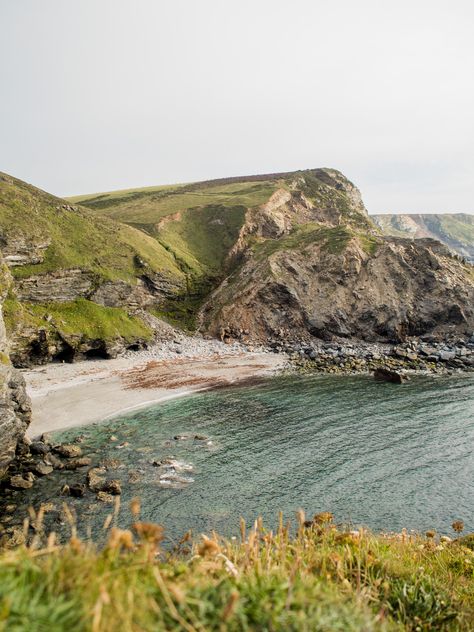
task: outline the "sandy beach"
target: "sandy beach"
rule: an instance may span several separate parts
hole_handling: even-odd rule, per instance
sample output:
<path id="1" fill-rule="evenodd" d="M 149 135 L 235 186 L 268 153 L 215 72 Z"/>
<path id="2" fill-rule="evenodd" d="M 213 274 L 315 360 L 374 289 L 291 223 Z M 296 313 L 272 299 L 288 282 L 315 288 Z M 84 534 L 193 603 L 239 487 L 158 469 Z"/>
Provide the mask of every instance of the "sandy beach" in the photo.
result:
<path id="1" fill-rule="evenodd" d="M 32 400 L 33 418 L 28 433 L 31 438 L 44 433 L 99 422 L 120 414 L 199 391 L 270 376 L 283 368 L 286 362 L 285 356 L 273 354 L 248 352 L 225 355 L 215 354 L 207 357 L 145 358 L 139 355 L 108 360 L 84 361 L 71 364 L 52 364 L 24 371 L 28 392 Z"/>

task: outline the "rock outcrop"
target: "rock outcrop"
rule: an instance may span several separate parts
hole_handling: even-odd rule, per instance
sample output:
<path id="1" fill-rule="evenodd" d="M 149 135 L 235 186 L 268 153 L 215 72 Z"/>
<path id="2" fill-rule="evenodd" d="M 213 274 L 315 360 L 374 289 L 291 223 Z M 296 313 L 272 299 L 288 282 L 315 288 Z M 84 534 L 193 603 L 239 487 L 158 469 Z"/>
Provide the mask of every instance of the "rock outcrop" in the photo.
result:
<path id="1" fill-rule="evenodd" d="M 16 452 L 18 444 L 23 441 L 26 430 L 30 422 L 31 414 L 31 408 L 29 399 L 26 393 L 24 378 L 10 363 L 8 352 L 8 344 L 2 312 L 2 305 L 12 279 L 5 265 L 1 260 L 0 265 L 0 392 L 0 479 L 3 477 Z"/>
<path id="2" fill-rule="evenodd" d="M 239 247 L 242 264 L 214 292 L 201 310 L 200 323 L 203 331 L 218 336 L 225 332 L 246 332 L 245 339 L 262 342 L 276 338 L 304 340 L 313 337 L 330 340 L 335 337 L 385 341 L 400 341 L 412 336 L 433 332 L 441 336 L 450 333 L 471 335 L 474 329 L 474 268 L 453 256 L 447 247 L 432 239 L 416 240 L 382 237 L 370 222 L 360 198 L 351 184 L 341 185 L 341 174 L 327 169 L 328 184 L 321 187 L 325 195 L 319 201 L 315 193 L 304 203 L 296 204 L 293 191 L 281 196 L 270 214 L 276 213 L 278 230 L 265 231 L 269 221 L 257 223 L 254 218 L 265 218 L 268 212 L 268 204 L 252 211 L 251 221 L 242 228 Z M 304 189 L 302 182 L 295 186 Z"/>

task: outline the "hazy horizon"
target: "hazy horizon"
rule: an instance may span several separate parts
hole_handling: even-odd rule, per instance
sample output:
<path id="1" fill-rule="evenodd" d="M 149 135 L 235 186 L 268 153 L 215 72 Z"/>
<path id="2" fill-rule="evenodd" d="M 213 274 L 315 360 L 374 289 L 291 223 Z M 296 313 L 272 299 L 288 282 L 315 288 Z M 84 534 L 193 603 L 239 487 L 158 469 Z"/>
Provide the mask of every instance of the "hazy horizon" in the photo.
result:
<path id="1" fill-rule="evenodd" d="M 461 0 L 449 5 L 437 0 L 401 1 L 393 6 L 374 0 L 330 4 L 311 0 L 240 2 L 237 6 L 212 0 L 161 3 L 154 0 L 82 0 L 81 4 L 66 0 L 1 2 L 0 18 L 5 26 L 0 48 L 4 62 L 0 74 L 4 89 L 0 103 L 1 130 L 0 169 L 61 197 L 115 190 L 329 166 L 341 171 L 360 188 L 369 213 L 473 213 L 474 165 L 473 89 L 469 80 L 474 67 L 474 4 Z"/>

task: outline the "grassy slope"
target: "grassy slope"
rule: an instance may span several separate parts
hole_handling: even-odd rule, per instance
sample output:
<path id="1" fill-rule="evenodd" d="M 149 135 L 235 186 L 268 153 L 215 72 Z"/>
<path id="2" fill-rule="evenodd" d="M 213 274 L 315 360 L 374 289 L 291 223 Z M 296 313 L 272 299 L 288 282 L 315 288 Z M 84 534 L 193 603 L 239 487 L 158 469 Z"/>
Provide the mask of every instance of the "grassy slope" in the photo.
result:
<path id="1" fill-rule="evenodd" d="M 15 277 L 24 277 L 60 269 L 78 267 L 93 272 L 103 279 L 121 279 L 131 282 L 138 274 L 133 257 L 137 255 L 150 265 L 151 269 L 167 276 L 180 278 L 182 275 L 170 253 L 153 239 L 128 226 L 116 223 L 106 218 L 99 217 L 87 209 L 80 207 L 73 211 L 62 208 L 65 202 L 16 179 L 0 174 L 0 225 L 3 234 L 8 238 L 23 238 L 29 243 L 40 243 L 51 239 L 51 245 L 47 248 L 44 262 L 36 265 L 14 267 L 12 271 Z"/>
<path id="2" fill-rule="evenodd" d="M 474 625 L 474 552 L 464 544 L 440 542 L 437 538 L 402 534 L 380 535 L 334 528 L 321 513 L 306 527 L 301 514 L 297 533 L 293 535 L 281 524 L 275 533 L 264 530 L 258 520 L 251 532 L 242 531 L 242 540 L 225 541 L 215 535 L 196 544 L 188 551 L 186 538 L 172 554 L 155 556 L 156 547 L 162 536 L 160 527 L 137 522 L 130 532 L 111 528 L 106 548 L 100 550 L 73 537 L 68 545 L 57 547 L 51 537 L 47 548 L 39 548 L 38 544 L 4 553 L 0 556 L 0 629 L 37 631 L 41 630 L 110 631 L 160 630 L 179 631 L 259 631 L 310 632 L 471 631 Z"/>
<path id="3" fill-rule="evenodd" d="M 155 273 L 185 287 L 185 278 L 174 257 L 169 251 L 150 236 L 134 228 L 100 216 L 86 208 L 77 206 L 72 210 L 65 208 L 66 202 L 12 177 L 0 173 L 0 229 L 7 243 L 12 239 L 22 240 L 32 246 L 50 241 L 43 263 L 13 267 L 11 271 L 14 277 L 18 279 L 63 269 L 80 268 L 93 274 L 98 283 L 107 280 L 123 280 L 133 285 L 144 269 L 137 266 L 137 258 L 148 264 L 147 273 Z M 56 328 L 66 337 L 73 335 L 85 338 L 110 340 L 121 337 L 127 340 L 151 338 L 151 330 L 138 318 L 130 317 L 125 310 L 103 307 L 86 300 L 77 300 L 71 303 L 36 305 L 21 304 L 11 295 L 5 305 L 5 320 L 10 335 L 23 329 Z M 48 314 L 53 320 L 44 320 Z"/>
<path id="4" fill-rule="evenodd" d="M 229 252 L 236 240 L 245 218 L 246 209 L 257 206 L 267 201 L 276 189 L 287 184 L 281 178 L 264 180 L 227 180 L 166 187 L 156 187 L 74 198 L 102 215 L 124 222 L 154 237 L 160 245 L 170 253 L 187 279 L 187 291 L 177 300 L 170 300 L 153 313 L 173 324 L 193 330 L 195 313 L 207 295 L 225 276 L 225 262 Z"/>

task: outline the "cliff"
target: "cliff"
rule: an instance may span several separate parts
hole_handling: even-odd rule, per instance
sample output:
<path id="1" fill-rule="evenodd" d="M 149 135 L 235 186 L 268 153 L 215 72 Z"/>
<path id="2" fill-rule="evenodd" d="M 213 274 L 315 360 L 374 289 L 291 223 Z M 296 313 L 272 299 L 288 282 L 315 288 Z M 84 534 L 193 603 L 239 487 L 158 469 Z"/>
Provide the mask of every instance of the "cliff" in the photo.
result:
<path id="1" fill-rule="evenodd" d="M 412 238 L 416 239 L 429 237 L 440 241 L 455 253 L 474 263 L 474 215 L 462 213 L 455 214 L 387 214 L 370 216 L 386 235 Z"/>
<path id="2" fill-rule="evenodd" d="M 14 363 L 21 366 L 55 360 L 71 361 L 80 357 L 110 357 L 127 348 L 137 349 L 168 334 L 163 322 L 215 336 L 265 342 L 269 339 L 351 338 L 384 341 L 401 340 L 411 335 L 471 335 L 473 330 L 473 268 L 452 255 L 448 248 L 428 236 L 419 240 L 384 236 L 368 215 L 358 188 L 337 170 L 324 168 L 89 195 L 64 201 L 5 174 L 0 176 L 0 240 L 15 282 L 5 301 L 5 316 Z"/>
<path id="3" fill-rule="evenodd" d="M 8 343 L 3 318 L 3 303 L 11 283 L 11 277 L 5 263 L 0 259 L 0 479 L 3 477 L 9 464 L 14 457 L 18 444 L 22 441 L 27 428 L 30 422 L 31 414 L 30 402 L 26 392 L 23 376 L 10 364 Z"/>

